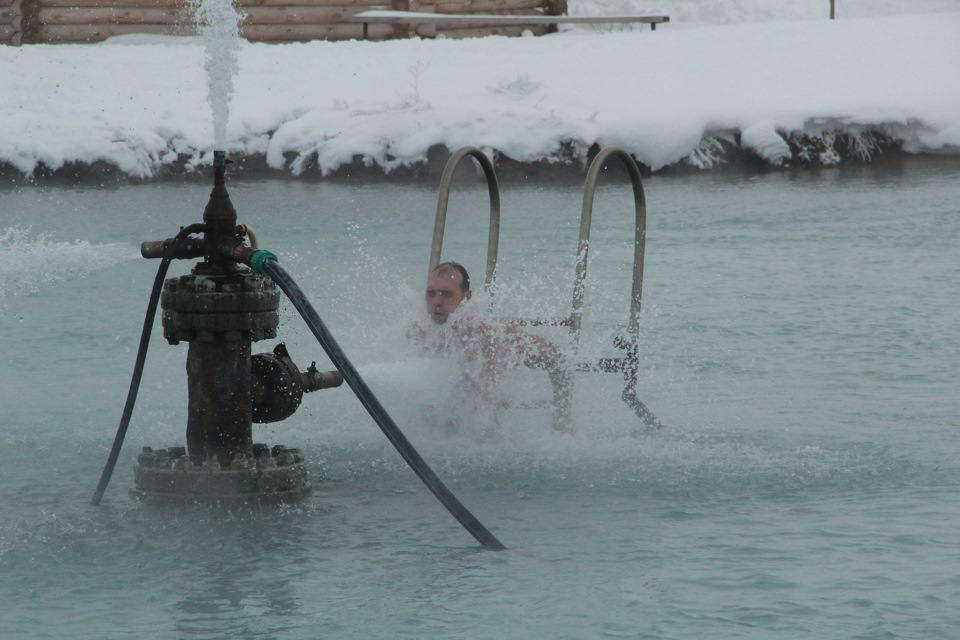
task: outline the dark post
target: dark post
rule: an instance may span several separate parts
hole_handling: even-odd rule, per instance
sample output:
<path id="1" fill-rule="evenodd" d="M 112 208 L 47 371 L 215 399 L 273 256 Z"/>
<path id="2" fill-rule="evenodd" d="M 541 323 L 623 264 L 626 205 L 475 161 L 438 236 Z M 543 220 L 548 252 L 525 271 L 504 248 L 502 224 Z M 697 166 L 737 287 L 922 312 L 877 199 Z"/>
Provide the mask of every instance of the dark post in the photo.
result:
<path id="1" fill-rule="evenodd" d="M 205 235 L 205 262 L 204 270 L 211 275 L 221 275 L 234 272 L 238 269 L 237 263 L 221 251 L 221 245 L 232 246 L 232 241 L 236 233 L 237 221 L 237 214 L 225 187 L 226 156 L 224 151 L 214 151 L 214 159 L 215 179 L 213 188 L 203 215 L 203 220 L 207 227 Z"/>
<path id="2" fill-rule="evenodd" d="M 253 417 L 251 354 L 251 342 L 275 337 L 278 324 L 279 293 L 271 282 L 266 282 L 230 258 L 228 249 L 237 243 L 237 214 L 225 187 L 226 152 L 216 150 L 214 159 L 215 181 L 203 217 L 206 228 L 203 241 L 204 261 L 195 265 L 190 275 L 166 281 L 162 300 L 164 335 L 172 345 L 182 341 L 189 342 L 187 361 L 188 394 L 187 447 L 191 460 L 198 464 L 215 455 L 219 464 L 228 464 L 238 457 L 253 459 L 252 425 Z"/>
<path id="3" fill-rule="evenodd" d="M 228 341 L 222 339 L 207 341 L 190 341 L 187 360 L 188 396 L 187 446 L 191 460 L 200 461 L 211 455 L 216 455 L 219 462 L 225 464 L 242 454 L 247 459 L 253 459 L 252 438 L 251 359 L 251 344 L 249 340 Z"/>
<path id="4" fill-rule="evenodd" d="M 255 251 L 243 244 L 243 238 L 255 235 L 246 225 L 237 226 L 237 215 L 225 186 L 226 154 L 222 151 L 214 151 L 214 184 L 200 224 L 191 225 L 169 240 L 144 242 L 140 251 L 145 258 L 165 258 L 158 279 L 166 275 L 166 264 L 172 259 L 204 258 L 186 275 L 163 280 L 162 293 L 155 287 L 151 306 L 159 296 L 164 336 L 170 344 L 189 343 L 186 367 L 188 383 L 187 445 L 156 449 L 144 446 L 134 468 L 134 495 L 141 498 L 175 498 L 229 500 L 295 499 L 310 492 L 305 462 L 297 449 L 253 442 L 253 423 L 283 420 L 295 411 L 304 392 L 335 386 L 343 381 L 335 372 L 321 373 L 313 366 L 301 374 L 281 343 L 272 354 L 251 355 L 251 343 L 276 337 L 280 293 L 274 281 L 237 262 L 237 251 L 245 257 Z M 203 238 L 190 239 L 186 235 L 203 232 Z"/>

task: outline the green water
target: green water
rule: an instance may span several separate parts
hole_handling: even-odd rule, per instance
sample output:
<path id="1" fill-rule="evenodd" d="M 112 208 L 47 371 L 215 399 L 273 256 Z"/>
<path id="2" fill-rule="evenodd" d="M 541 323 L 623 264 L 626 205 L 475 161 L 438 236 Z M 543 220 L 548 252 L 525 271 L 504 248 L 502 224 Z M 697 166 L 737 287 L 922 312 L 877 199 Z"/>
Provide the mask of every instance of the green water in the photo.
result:
<path id="1" fill-rule="evenodd" d="M 205 183 L 4 187 L 0 192 L 0 398 L 4 459 L 0 467 L 0 624 L 4 637 L 19 638 L 948 638 L 960 633 L 960 528 L 958 408 L 960 167 L 955 160 L 910 161 L 894 166 L 749 176 L 660 177 L 646 180 L 649 225 L 643 311 L 640 395 L 668 427 L 656 436 L 640 435 L 637 421 L 621 402 L 618 376 L 578 376 L 575 437 L 551 433 L 548 412 L 520 407 L 550 396 L 542 373 L 513 371 L 501 393 L 512 402 L 493 437 L 476 438 L 481 419 L 470 415 L 446 369 L 413 356 L 402 335 L 416 311 L 432 233 L 435 190 L 420 186 L 262 181 L 228 183 L 241 220 L 255 227 L 261 245 L 277 253 L 397 422 L 454 493 L 509 547 L 504 553 L 484 552 L 419 483 L 346 388 L 315 393 L 284 423 L 256 427 L 257 440 L 301 447 L 316 491 L 299 506 L 266 509 L 160 508 L 127 497 L 138 448 L 182 444 L 186 417 L 185 346 L 166 346 L 157 326 L 126 446 L 102 507 L 88 506 L 120 417 L 156 263 L 138 258 L 139 242 L 167 237 L 200 217 L 210 189 Z M 570 299 L 582 185 L 504 185 L 499 311 L 563 315 Z M 604 185 L 596 198 L 582 357 L 613 355 L 610 339 L 625 329 L 630 274 L 632 206 L 628 187 Z M 486 237 L 486 189 L 471 183 L 455 190 L 443 256 L 462 260 L 480 278 Z M 290 306 L 283 305 L 280 333 L 298 364 L 330 365 Z M 445 436 L 435 422 L 457 414 L 462 431 Z"/>

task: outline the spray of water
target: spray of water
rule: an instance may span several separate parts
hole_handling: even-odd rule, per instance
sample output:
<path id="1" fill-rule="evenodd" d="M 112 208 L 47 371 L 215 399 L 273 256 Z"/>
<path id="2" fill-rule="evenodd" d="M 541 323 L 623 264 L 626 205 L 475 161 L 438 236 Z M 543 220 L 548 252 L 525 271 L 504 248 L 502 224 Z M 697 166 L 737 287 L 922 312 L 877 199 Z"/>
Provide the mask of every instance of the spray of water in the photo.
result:
<path id="1" fill-rule="evenodd" d="M 191 0 L 197 28 L 203 39 L 205 52 L 205 67 L 208 85 L 208 101 L 212 109 L 214 136 L 214 150 L 225 150 L 227 139 L 227 124 L 229 116 L 229 105 L 234 89 L 233 82 L 238 70 L 238 52 L 242 42 L 240 34 L 240 25 L 245 16 L 235 8 L 232 0 Z"/>
<path id="2" fill-rule="evenodd" d="M 38 291 L 45 285 L 84 277 L 94 271 L 111 267 L 122 261 L 139 259 L 138 248 L 132 244 L 118 243 L 95 245 L 85 241 L 66 242 L 54 241 L 46 234 L 33 232 L 29 229 L 11 227 L 0 230 L 0 252 L 6 257 L 0 269 L 0 309 L 4 304 L 6 298 L 27 295 Z"/>

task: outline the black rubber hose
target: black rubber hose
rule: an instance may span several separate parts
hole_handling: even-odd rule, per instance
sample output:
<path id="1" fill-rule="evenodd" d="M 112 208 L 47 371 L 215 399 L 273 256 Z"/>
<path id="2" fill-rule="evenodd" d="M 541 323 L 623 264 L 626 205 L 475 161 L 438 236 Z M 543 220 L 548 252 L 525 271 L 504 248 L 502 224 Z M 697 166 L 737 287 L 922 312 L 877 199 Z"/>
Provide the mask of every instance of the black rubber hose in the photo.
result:
<path id="1" fill-rule="evenodd" d="M 177 247 L 184 238 L 191 234 L 202 232 L 206 226 L 202 224 L 193 224 L 182 229 L 166 247 L 152 289 L 145 317 L 135 364 L 125 405 L 112 448 L 98 485 L 90 502 L 91 506 L 99 506 L 110 480 L 121 449 L 134 407 L 144 367 L 150 337 L 157 308 L 165 277 L 170 263 L 174 258 Z"/>
<path id="2" fill-rule="evenodd" d="M 504 550 L 504 545 L 482 525 L 443 483 L 414 448 L 371 391 L 340 347 L 301 290 L 285 270 L 273 259 L 268 258 L 262 261 L 262 271 L 271 277 L 286 294 L 308 325 L 320 344 L 368 412 L 407 463 L 444 506 L 481 545 L 492 550 Z"/>

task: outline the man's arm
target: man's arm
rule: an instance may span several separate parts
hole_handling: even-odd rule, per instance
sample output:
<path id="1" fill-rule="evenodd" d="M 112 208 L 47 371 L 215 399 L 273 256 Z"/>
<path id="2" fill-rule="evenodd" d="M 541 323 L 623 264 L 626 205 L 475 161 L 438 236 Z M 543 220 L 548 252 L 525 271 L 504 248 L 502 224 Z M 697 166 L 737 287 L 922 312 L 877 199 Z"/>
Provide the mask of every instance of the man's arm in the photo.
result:
<path id="1" fill-rule="evenodd" d="M 540 336 L 525 332 L 513 325 L 507 325 L 504 330 L 510 342 L 525 359 L 525 364 L 534 368 L 545 369 L 548 373 L 554 392 L 554 411 L 553 428 L 564 433 L 572 433 L 574 429 L 572 418 L 572 378 L 562 351 L 556 344 Z"/>

